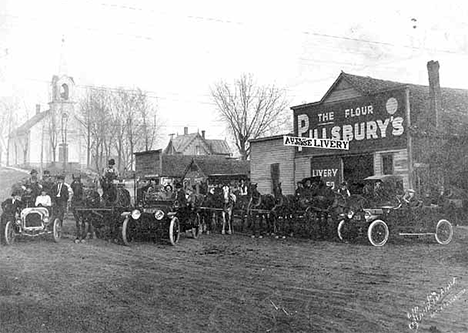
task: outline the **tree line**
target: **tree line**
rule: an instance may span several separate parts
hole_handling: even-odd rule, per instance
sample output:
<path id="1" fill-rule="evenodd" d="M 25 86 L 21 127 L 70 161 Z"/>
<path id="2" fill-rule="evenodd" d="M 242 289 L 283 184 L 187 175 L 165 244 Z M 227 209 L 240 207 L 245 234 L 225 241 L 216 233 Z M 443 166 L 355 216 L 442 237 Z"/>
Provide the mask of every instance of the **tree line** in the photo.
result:
<path id="1" fill-rule="evenodd" d="M 116 166 L 119 170 L 131 170 L 134 162 L 134 152 L 153 149 L 161 133 L 162 122 L 155 106 L 150 100 L 147 94 L 140 89 L 133 90 L 116 89 L 88 88 L 79 102 L 77 117 L 82 126 L 82 136 L 86 138 L 87 152 L 87 167 L 101 171 L 109 158 L 115 158 Z"/>

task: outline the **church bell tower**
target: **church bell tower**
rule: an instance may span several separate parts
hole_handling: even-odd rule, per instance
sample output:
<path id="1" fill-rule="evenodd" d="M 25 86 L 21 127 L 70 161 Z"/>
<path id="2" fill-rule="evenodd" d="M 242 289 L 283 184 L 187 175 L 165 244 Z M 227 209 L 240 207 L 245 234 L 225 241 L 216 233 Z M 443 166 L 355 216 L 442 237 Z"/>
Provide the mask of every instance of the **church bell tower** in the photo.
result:
<path id="1" fill-rule="evenodd" d="M 75 111 L 74 107 L 76 103 L 76 98 L 75 83 L 72 77 L 71 77 L 66 74 L 65 54 L 65 39 L 62 38 L 59 69 L 58 71 L 59 75 L 55 75 L 52 77 L 49 107 L 51 114 L 52 128 L 54 133 L 50 133 L 55 137 L 55 145 L 58 150 L 58 161 L 66 170 L 69 160 L 69 143 L 72 143 L 69 139 L 69 129 L 70 121 L 74 116 Z"/>

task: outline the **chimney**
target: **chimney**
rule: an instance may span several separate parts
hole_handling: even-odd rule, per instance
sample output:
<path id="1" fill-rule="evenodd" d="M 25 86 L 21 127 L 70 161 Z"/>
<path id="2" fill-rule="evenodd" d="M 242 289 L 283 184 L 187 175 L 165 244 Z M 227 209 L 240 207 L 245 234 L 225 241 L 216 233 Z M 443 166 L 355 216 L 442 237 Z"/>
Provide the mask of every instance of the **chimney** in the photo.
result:
<path id="1" fill-rule="evenodd" d="M 205 139 L 205 130 L 202 130 L 201 133 L 203 139 Z"/>
<path id="2" fill-rule="evenodd" d="M 184 135 L 188 135 L 188 127 L 184 127 Z"/>
<path id="3" fill-rule="evenodd" d="M 40 108 L 41 108 L 40 104 L 36 104 L 36 114 L 39 114 L 40 112 Z"/>
<path id="4" fill-rule="evenodd" d="M 430 112 L 429 117 L 433 117 L 433 123 L 437 129 L 440 125 L 440 123 L 441 101 L 441 93 L 439 75 L 439 62 L 431 60 L 427 64 L 429 83 Z"/>

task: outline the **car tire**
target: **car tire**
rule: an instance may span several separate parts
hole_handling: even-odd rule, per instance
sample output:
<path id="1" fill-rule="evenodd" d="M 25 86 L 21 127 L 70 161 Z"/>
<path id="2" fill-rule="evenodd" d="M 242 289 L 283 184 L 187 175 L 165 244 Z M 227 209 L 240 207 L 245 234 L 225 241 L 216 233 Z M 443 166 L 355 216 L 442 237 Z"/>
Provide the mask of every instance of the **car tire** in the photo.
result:
<path id="1" fill-rule="evenodd" d="M 58 243 L 61 239 L 62 235 L 62 224 L 60 219 L 59 218 L 55 218 L 53 223 L 52 234 L 54 242 Z"/>
<path id="2" fill-rule="evenodd" d="M 132 222 L 129 216 L 127 216 L 123 222 L 122 225 L 122 240 L 125 246 L 130 246 L 132 242 L 133 244 L 134 238 L 134 236 L 132 230 L 132 225 L 131 227 Z"/>
<path id="3" fill-rule="evenodd" d="M 169 227 L 169 232 L 168 230 L 169 235 L 169 239 L 170 243 L 174 246 L 178 243 L 180 236 L 180 225 L 179 220 L 177 217 L 173 217 L 170 222 Z"/>
<path id="4" fill-rule="evenodd" d="M 449 221 L 445 219 L 442 219 L 437 223 L 435 235 L 435 239 L 438 243 L 442 245 L 446 245 L 450 243 L 453 237 L 453 229 L 452 225 Z"/>
<path id="5" fill-rule="evenodd" d="M 2 241 L 3 239 L 5 245 L 11 245 L 14 243 L 15 239 L 15 229 L 14 231 L 13 221 L 6 221 L 1 231 L 2 231 Z"/>
<path id="6" fill-rule="evenodd" d="M 374 220 L 369 226 L 367 231 L 368 237 L 369 242 L 374 246 L 379 247 L 384 246 L 388 240 L 389 236 L 389 229 L 387 225 L 384 221 L 380 220 Z"/>

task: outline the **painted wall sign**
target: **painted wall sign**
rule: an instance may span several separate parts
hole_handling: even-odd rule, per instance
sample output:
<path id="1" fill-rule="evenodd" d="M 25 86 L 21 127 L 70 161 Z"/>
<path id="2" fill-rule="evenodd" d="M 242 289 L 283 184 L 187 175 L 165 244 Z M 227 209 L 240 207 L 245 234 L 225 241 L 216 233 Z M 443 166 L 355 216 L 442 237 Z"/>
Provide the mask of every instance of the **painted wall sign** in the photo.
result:
<path id="1" fill-rule="evenodd" d="M 306 137 L 318 139 L 325 139 L 349 141 L 349 151 L 356 152 L 370 149 L 401 148 L 406 147 L 406 141 L 407 121 L 405 113 L 405 99 L 404 90 L 379 93 L 381 94 L 359 98 L 336 103 L 312 105 L 308 107 L 294 111 L 295 133 L 299 137 Z M 311 151 L 305 147 L 304 152 Z"/>
<path id="2" fill-rule="evenodd" d="M 323 181 L 329 186 L 333 187 L 338 186 L 342 177 L 342 165 L 340 157 L 329 156 L 331 157 L 315 157 L 311 158 L 311 177 L 320 176 Z"/>
<path id="3" fill-rule="evenodd" d="M 321 139 L 309 138 L 305 137 L 301 137 L 283 136 L 283 144 L 287 146 L 307 147 L 312 148 L 332 149 L 349 150 L 349 142 L 343 140 Z"/>

